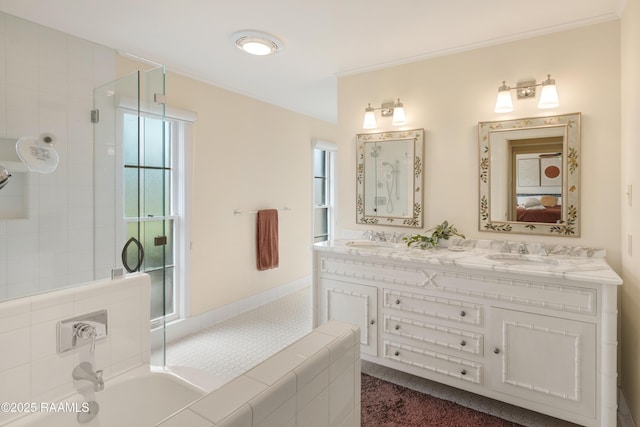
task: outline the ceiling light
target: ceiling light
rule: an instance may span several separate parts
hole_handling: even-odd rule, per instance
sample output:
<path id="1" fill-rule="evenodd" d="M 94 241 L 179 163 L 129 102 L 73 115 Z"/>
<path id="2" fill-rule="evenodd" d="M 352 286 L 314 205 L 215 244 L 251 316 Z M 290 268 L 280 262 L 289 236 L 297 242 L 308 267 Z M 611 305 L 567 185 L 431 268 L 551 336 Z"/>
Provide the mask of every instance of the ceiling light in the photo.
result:
<path id="1" fill-rule="evenodd" d="M 236 33 L 232 36 L 232 40 L 238 48 L 249 54 L 261 56 L 271 55 L 283 50 L 283 43 L 273 35 L 258 31 L 242 31 Z"/>

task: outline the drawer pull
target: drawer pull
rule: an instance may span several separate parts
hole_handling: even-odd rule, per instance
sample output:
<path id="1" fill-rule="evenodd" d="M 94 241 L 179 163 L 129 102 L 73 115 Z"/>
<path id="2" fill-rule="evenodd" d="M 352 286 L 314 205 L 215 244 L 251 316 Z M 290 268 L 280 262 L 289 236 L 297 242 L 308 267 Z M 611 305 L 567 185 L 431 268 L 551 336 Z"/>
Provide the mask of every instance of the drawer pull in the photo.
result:
<path id="1" fill-rule="evenodd" d="M 395 351 L 394 354 L 395 356 L 399 356 L 400 354 L 400 352 L 399 351 Z"/>
<path id="2" fill-rule="evenodd" d="M 467 344 L 465 340 L 463 340 L 460 342 L 460 346 L 464 347 Z"/>
<path id="3" fill-rule="evenodd" d="M 500 349 L 498 348 L 494 348 L 493 352 L 496 354 L 500 354 Z"/>
<path id="4" fill-rule="evenodd" d="M 396 299 L 395 302 L 395 304 L 399 305 L 401 302 L 399 299 Z"/>
<path id="5" fill-rule="evenodd" d="M 460 373 L 460 374 L 464 376 L 465 375 L 467 374 L 467 371 L 463 369 Z"/>
<path id="6" fill-rule="evenodd" d="M 375 320 L 373 319 L 369 321 L 370 325 L 374 325 L 375 324 Z"/>
<path id="7" fill-rule="evenodd" d="M 395 330 L 399 330 L 400 329 L 400 325 L 396 324 L 395 326 Z"/>
<path id="8" fill-rule="evenodd" d="M 466 313 L 464 310 L 460 312 L 460 316 L 463 317 L 467 316 L 466 315 Z"/>

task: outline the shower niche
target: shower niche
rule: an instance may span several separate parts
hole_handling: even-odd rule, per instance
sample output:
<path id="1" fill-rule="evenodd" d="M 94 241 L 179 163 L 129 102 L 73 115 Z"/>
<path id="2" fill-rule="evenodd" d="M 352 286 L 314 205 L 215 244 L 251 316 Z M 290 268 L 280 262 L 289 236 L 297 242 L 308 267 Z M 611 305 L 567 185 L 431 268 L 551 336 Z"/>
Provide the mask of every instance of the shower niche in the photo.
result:
<path id="1" fill-rule="evenodd" d="M 21 161 L 16 152 L 16 145 L 17 139 L 7 138 L 0 138 L 0 169 L 5 168 L 11 176 L 0 190 L 0 220 L 24 219 L 28 218 L 29 190 L 29 173 L 27 168 Z"/>

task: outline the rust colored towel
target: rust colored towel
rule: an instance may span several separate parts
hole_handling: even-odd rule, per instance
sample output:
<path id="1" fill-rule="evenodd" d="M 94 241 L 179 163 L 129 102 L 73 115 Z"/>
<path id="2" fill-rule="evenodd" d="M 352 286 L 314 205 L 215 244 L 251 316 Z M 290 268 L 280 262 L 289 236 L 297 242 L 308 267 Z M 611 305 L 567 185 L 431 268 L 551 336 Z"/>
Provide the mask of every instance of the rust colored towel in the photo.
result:
<path id="1" fill-rule="evenodd" d="M 257 269 L 260 271 L 279 267 L 278 234 L 278 213 L 277 209 L 270 209 L 268 210 L 260 210 L 257 214 L 257 230 L 256 234 L 257 240 Z"/>

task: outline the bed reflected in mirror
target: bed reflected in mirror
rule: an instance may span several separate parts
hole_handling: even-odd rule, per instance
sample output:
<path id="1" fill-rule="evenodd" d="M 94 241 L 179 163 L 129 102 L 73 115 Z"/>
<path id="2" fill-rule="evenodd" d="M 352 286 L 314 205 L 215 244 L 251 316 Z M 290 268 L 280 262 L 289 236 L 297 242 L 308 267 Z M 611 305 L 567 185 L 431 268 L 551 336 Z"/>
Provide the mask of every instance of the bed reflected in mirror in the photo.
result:
<path id="1" fill-rule="evenodd" d="M 580 113 L 568 115 L 479 123 L 480 173 L 480 230 L 512 233 L 545 234 L 579 237 L 579 173 Z"/>

